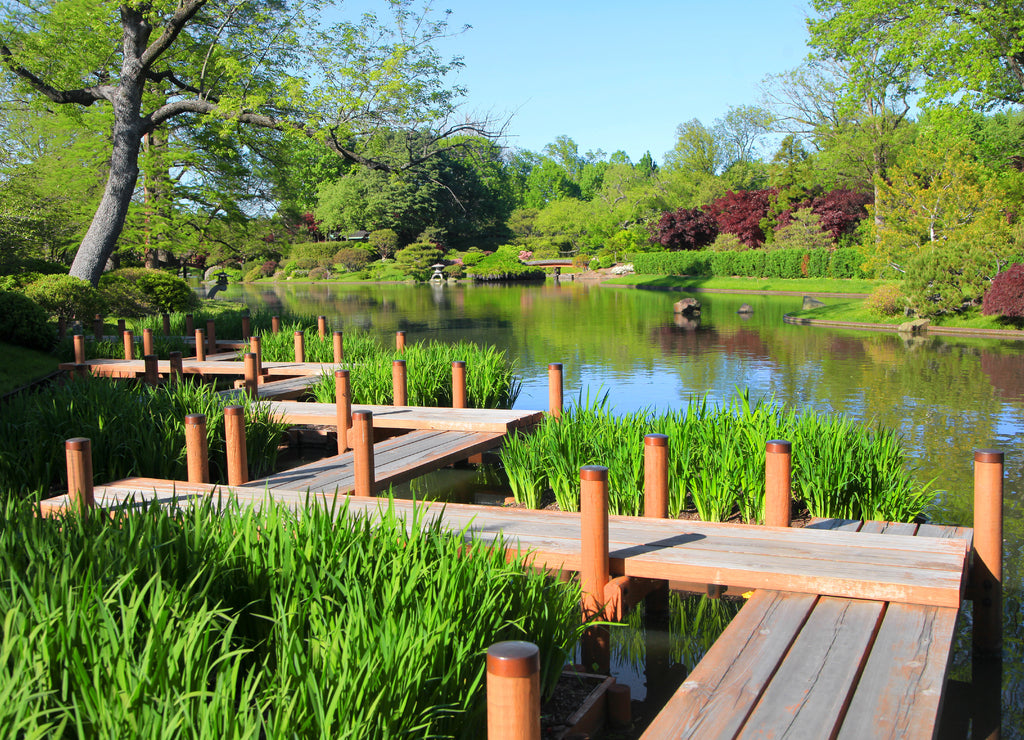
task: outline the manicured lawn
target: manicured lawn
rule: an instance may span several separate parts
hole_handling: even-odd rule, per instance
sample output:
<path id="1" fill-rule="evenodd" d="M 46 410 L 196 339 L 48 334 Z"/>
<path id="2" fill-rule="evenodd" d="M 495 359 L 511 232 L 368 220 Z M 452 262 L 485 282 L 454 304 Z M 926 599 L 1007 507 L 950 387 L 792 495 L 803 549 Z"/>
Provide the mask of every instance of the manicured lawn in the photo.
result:
<path id="1" fill-rule="evenodd" d="M 608 284 L 631 285 L 641 288 L 681 288 L 760 291 L 780 291 L 810 293 L 868 294 L 883 281 L 867 280 L 754 278 L 732 277 L 694 277 L 658 275 L 632 275 L 608 280 Z"/>
<path id="2" fill-rule="evenodd" d="M 4 362 L 0 364 L 0 394 L 8 392 L 25 385 L 56 370 L 59 362 L 58 358 L 49 354 L 12 345 L 0 343 L 0 351 L 4 358 Z"/>
<path id="3" fill-rule="evenodd" d="M 791 311 L 793 317 L 834 321 L 898 325 L 910 320 L 902 315 L 893 317 L 881 317 L 867 309 L 863 301 L 857 300 L 833 303 L 817 309 Z M 934 317 L 930 320 L 934 326 L 954 327 L 989 330 L 1018 329 L 1022 327 L 993 316 L 983 316 L 979 308 L 961 315 Z"/>

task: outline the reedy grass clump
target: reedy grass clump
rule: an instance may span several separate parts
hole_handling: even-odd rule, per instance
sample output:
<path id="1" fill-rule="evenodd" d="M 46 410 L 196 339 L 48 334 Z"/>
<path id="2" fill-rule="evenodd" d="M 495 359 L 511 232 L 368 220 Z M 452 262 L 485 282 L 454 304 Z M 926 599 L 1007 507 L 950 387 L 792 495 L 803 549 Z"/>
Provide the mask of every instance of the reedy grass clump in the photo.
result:
<path id="1" fill-rule="evenodd" d="M 83 518 L 70 514 L 45 520 L 27 503 L 9 500 L 0 506 L 0 611 L 4 614 L 0 645 L 0 727 L 14 737 L 479 737 L 482 730 L 486 646 L 504 639 L 528 639 L 541 646 L 543 687 L 550 689 L 579 634 L 578 588 L 525 569 L 521 561 L 506 562 L 505 553 L 418 520 L 408 525 L 389 510 L 376 522 L 313 505 L 298 515 L 267 499 L 257 511 L 219 502 Z"/>
<path id="2" fill-rule="evenodd" d="M 606 398 L 579 400 L 564 412 L 560 421 L 547 417 L 533 434 L 509 441 L 502 459 L 514 494 L 520 502 L 534 507 L 548 487 L 563 511 L 579 510 L 579 467 L 586 465 L 603 465 L 609 468 L 609 507 L 612 514 L 639 515 L 643 506 L 643 437 L 650 433 L 665 433 L 669 439 L 670 516 L 675 516 L 691 505 L 704 521 L 722 521 L 736 514 L 750 523 L 763 521 L 765 444 L 772 439 L 787 439 L 793 443 L 792 474 L 794 499 L 806 506 L 812 516 L 911 522 L 934 497 L 929 484 L 916 481 L 906 465 L 906 457 L 897 435 L 893 430 L 866 427 L 840 416 L 782 408 L 764 399 L 753 404 L 744 392 L 722 408 L 709 408 L 706 398 L 693 397 L 685 410 L 656 415 L 646 411 L 615 417 Z"/>
<path id="3" fill-rule="evenodd" d="M 212 386 L 185 381 L 152 388 L 136 382 L 91 378 L 24 394 L 7 401 L 0 422 L 0 489 L 7 495 L 41 494 L 66 488 L 65 439 L 87 436 L 92 442 L 94 479 L 99 482 L 109 482 L 132 475 L 181 480 L 186 479 L 184 417 L 192 413 L 206 414 L 211 481 L 225 482 L 226 470 L 223 409 L 225 405 L 244 405 L 248 459 L 253 476 L 272 471 L 276 459 L 278 445 L 285 426 L 270 419 L 269 405 L 244 398 L 225 401 Z"/>

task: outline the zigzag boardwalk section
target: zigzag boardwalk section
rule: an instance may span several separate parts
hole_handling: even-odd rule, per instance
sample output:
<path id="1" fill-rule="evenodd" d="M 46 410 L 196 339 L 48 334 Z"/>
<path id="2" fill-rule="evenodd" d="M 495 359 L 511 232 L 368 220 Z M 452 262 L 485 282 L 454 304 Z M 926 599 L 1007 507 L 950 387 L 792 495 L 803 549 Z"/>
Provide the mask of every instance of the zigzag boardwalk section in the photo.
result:
<path id="1" fill-rule="evenodd" d="M 953 643 L 959 602 L 910 603 L 874 596 L 864 599 L 758 589 L 641 737 L 645 740 L 668 738 L 826 737 L 833 738 L 932 738 L 936 731 Z M 971 544 L 971 530 L 954 527 L 825 520 L 812 523 L 809 529 L 906 542 L 954 542 L 965 549 L 963 565 Z"/>
<path id="2" fill-rule="evenodd" d="M 185 359 L 182 364 L 183 374 L 193 374 L 202 377 L 216 377 L 220 376 L 241 377 L 245 374 L 244 364 L 235 360 L 207 360 L 201 361 Z M 91 374 L 98 376 L 113 377 L 137 377 L 145 372 L 145 364 L 143 360 L 93 359 L 83 363 Z M 304 376 L 321 376 L 326 369 L 333 369 L 336 365 L 320 363 L 271 362 L 263 362 L 261 365 L 264 377 L 290 378 Z M 170 374 L 170 360 L 159 360 L 157 365 L 160 375 Z M 76 368 L 75 363 L 62 363 L 58 368 L 70 371 Z"/>
<path id="3" fill-rule="evenodd" d="M 534 411 L 493 409 L 460 409 L 429 407 L 360 405 L 356 404 L 351 407 L 352 412 L 368 411 L 373 414 L 374 429 L 472 431 L 506 433 L 516 429 L 529 429 L 540 423 L 544 416 L 544 411 Z M 332 404 L 283 401 L 271 404 L 271 416 L 277 421 L 292 425 L 312 425 L 333 426 L 337 424 L 336 406 Z"/>

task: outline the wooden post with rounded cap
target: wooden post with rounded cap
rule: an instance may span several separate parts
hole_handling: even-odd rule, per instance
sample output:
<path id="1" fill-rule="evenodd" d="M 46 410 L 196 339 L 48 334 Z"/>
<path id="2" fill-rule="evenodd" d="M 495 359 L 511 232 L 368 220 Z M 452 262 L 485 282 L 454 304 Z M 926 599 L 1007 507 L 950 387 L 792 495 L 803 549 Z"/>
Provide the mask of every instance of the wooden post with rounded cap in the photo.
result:
<path id="1" fill-rule="evenodd" d="M 73 336 L 74 356 L 74 362 L 77 364 L 83 364 L 86 360 L 84 335 L 80 334 L 76 334 Z"/>
<path id="2" fill-rule="evenodd" d="M 1002 574 L 1004 453 L 996 450 L 976 450 L 974 457 L 974 556 L 971 577 L 973 597 L 973 643 L 976 649 L 986 653 L 999 651 L 1002 640 Z"/>
<path id="3" fill-rule="evenodd" d="M 117 331 L 118 335 L 122 335 L 126 329 L 126 320 L 122 318 L 117 320 Z"/>
<path id="4" fill-rule="evenodd" d="M 214 320 L 211 319 L 206 322 L 206 330 L 207 346 L 206 351 L 209 356 L 217 353 L 216 327 Z"/>
<path id="5" fill-rule="evenodd" d="M 244 354 L 244 386 L 245 394 L 250 398 L 255 399 L 258 395 L 258 360 L 256 354 L 250 352 Z"/>
<path id="6" fill-rule="evenodd" d="M 407 372 L 405 360 L 395 360 L 393 363 L 393 406 L 407 406 Z"/>
<path id="7" fill-rule="evenodd" d="M 185 336 L 195 335 L 194 334 L 195 331 L 194 318 L 193 314 L 185 314 Z"/>
<path id="8" fill-rule="evenodd" d="M 203 329 L 195 329 L 194 331 L 196 354 L 196 360 L 200 362 L 205 361 L 205 335 Z"/>
<path id="9" fill-rule="evenodd" d="M 348 448 L 348 438 L 349 430 L 352 426 L 350 377 L 348 370 L 336 370 L 334 374 L 336 390 L 336 419 L 338 446 L 338 454 L 343 454 Z"/>
<path id="10" fill-rule="evenodd" d="M 251 338 L 251 318 L 248 314 L 241 317 L 242 333 L 242 337 L 243 341 Z"/>
<path id="11" fill-rule="evenodd" d="M 580 469 L 581 493 L 580 511 L 581 533 L 581 562 L 580 579 L 582 594 L 582 610 L 584 620 L 605 619 L 605 589 L 610 579 L 609 557 L 608 510 L 608 468 L 601 466 L 585 466 Z M 600 673 L 608 673 L 610 669 L 610 636 L 607 626 L 591 626 L 585 631 L 581 643 L 581 652 L 584 665 Z"/>
<path id="12" fill-rule="evenodd" d="M 132 332 L 128 330 L 124 330 L 122 333 L 123 344 L 124 348 L 124 360 L 133 360 L 133 337 Z"/>
<path id="13" fill-rule="evenodd" d="M 549 393 L 549 414 L 556 419 L 560 418 L 563 405 L 563 367 L 562 363 L 551 363 L 548 367 Z"/>
<path id="14" fill-rule="evenodd" d="M 334 362 L 337 364 L 342 362 L 344 357 L 343 344 L 343 332 L 339 330 L 333 332 L 333 354 Z"/>
<path id="15" fill-rule="evenodd" d="M 369 497 L 374 496 L 374 461 L 372 412 L 366 411 L 357 411 L 352 413 L 352 423 L 355 434 L 354 445 L 354 496 Z"/>
<path id="16" fill-rule="evenodd" d="M 523 641 L 506 641 L 493 644 L 488 648 L 486 661 L 487 729 L 487 740 L 539 740 L 541 733 L 540 710 L 540 666 L 539 649 L 535 644 Z"/>
<path id="17" fill-rule="evenodd" d="M 93 482 L 93 470 L 91 454 L 91 439 L 78 437 L 66 440 L 65 444 L 68 488 L 69 497 L 76 508 L 82 512 L 86 512 L 95 505 Z"/>
<path id="18" fill-rule="evenodd" d="M 465 361 L 452 361 L 452 407 L 462 409 L 467 407 L 466 380 L 466 365 Z"/>
<path id="19" fill-rule="evenodd" d="M 143 359 L 144 361 L 144 380 L 145 384 L 152 386 L 158 385 L 159 381 L 158 356 L 154 354 L 146 354 Z"/>
<path id="20" fill-rule="evenodd" d="M 244 409 L 241 405 L 233 405 L 224 407 L 227 472 L 228 484 L 232 486 L 239 486 L 249 481 L 248 472 Z"/>
<path id="21" fill-rule="evenodd" d="M 644 439 L 644 518 L 668 518 L 668 436 L 663 434 L 647 434 Z"/>
<path id="22" fill-rule="evenodd" d="M 406 343 L 406 331 L 396 331 L 396 350 L 402 353 L 405 349 Z"/>
<path id="23" fill-rule="evenodd" d="M 293 336 L 294 346 L 294 359 L 296 363 L 304 363 L 304 334 L 300 331 L 296 331 Z"/>
<path id="24" fill-rule="evenodd" d="M 257 384 L 259 383 L 262 373 L 262 360 L 261 337 L 253 335 L 249 339 L 250 352 L 256 356 L 256 376 Z"/>
<path id="25" fill-rule="evenodd" d="M 765 481 L 766 487 L 764 513 L 764 522 L 766 526 L 787 527 L 791 526 L 791 442 L 784 440 L 770 440 L 766 444 Z"/>
<path id="26" fill-rule="evenodd" d="M 206 416 L 202 414 L 190 414 L 185 416 L 186 457 L 187 461 L 188 481 L 192 483 L 209 483 L 208 449 L 206 431 Z"/>
<path id="27" fill-rule="evenodd" d="M 317 320 L 318 330 L 318 334 L 320 338 L 325 338 L 327 331 L 327 321 L 326 316 L 320 315 Z"/>
<path id="28" fill-rule="evenodd" d="M 154 331 L 150 328 L 145 328 L 143 331 L 143 353 L 144 357 L 147 355 L 154 355 Z"/>
<path id="29" fill-rule="evenodd" d="M 271 332 L 276 334 L 280 332 L 281 328 L 281 321 L 279 316 L 271 316 Z"/>
<path id="30" fill-rule="evenodd" d="M 95 341 L 103 341 L 103 333 L 104 323 L 101 314 L 95 314 L 93 330 Z"/>
<path id="31" fill-rule="evenodd" d="M 179 351 L 173 351 L 169 353 L 169 369 L 168 382 L 179 382 L 182 380 L 183 372 L 183 366 L 182 353 Z"/>
<path id="32" fill-rule="evenodd" d="M 170 336 L 171 332 L 171 328 L 170 315 L 166 312 L 161 313 L 162 319 L 162 328 L 164 336 Z"/>

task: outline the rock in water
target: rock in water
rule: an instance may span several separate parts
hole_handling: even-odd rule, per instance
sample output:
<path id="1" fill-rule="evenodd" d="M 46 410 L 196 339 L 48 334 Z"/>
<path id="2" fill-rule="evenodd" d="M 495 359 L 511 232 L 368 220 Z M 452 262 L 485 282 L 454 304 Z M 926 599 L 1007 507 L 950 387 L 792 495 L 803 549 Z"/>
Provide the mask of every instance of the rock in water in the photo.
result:
<path id="1" fill-rule="evenodd" d="M 701 303 L 697 299 L 688 297 L 676 302 L 674 305 L 674 313 L 678 314 L 682 314 L 686 316 L 696 316 L 700 315 L 701 307 Z"/>
<path id="2" fill-rule="evenodd" d="M 738 308 L 737 313 L 740 314 L 753 314 L 753 309 L 748 303 L 744 303 Z"/>

